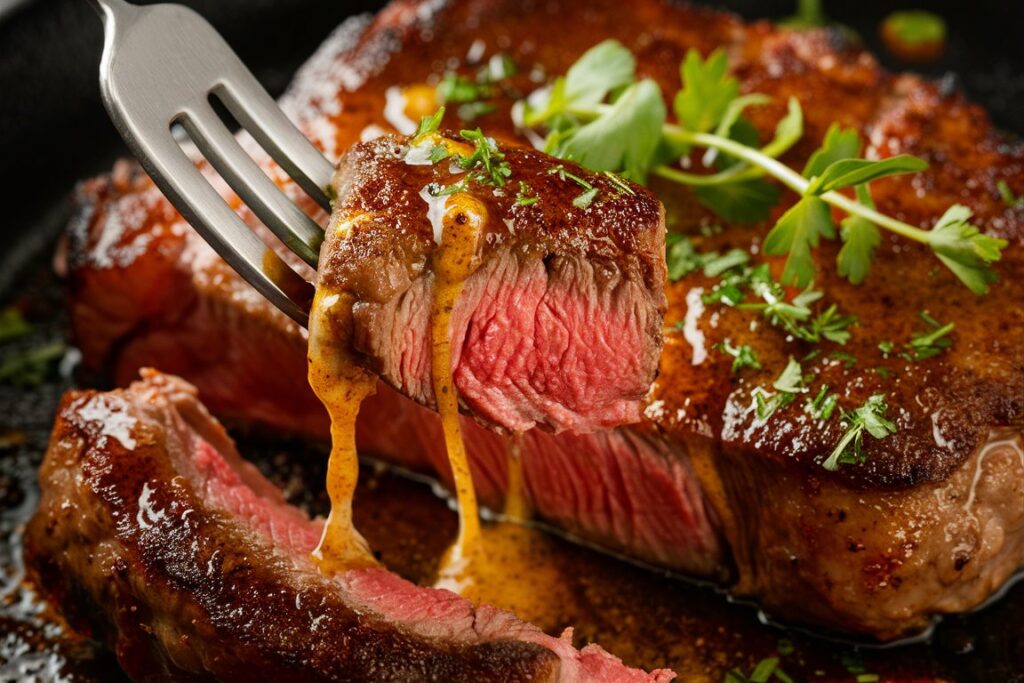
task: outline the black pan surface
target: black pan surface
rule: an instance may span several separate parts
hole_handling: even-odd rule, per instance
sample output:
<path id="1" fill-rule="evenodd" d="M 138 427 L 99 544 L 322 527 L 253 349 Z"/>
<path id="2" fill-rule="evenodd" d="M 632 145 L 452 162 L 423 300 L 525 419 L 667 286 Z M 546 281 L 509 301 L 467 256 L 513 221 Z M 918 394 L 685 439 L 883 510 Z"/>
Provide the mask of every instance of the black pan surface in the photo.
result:
<path id="1" fill-rule="evenodd" d="M 67 327 L 63 292 L 49 265 L 55 239 L 67 220 L 67 195 L 77 180 L 108 169 L 114 158 L 127 154 L 100 105 L 96 78 L 101 42 L 100 24 L 83 0 L 0 0 L 0 184 L 6 216 L 0 235 L 0 307 L 17 304 L 36 326 L 33 335 L 0 349 L 3 353 L 65 338 Z M 1010 589 L 1005 597 L 975 614 L 945 619 L 928 641 L 882 651 L 864 650 L 761 624 L 753 608 L 730 604 L 712 591 L 655 575 L 584 550 L 565 548 L 564 559 L 619 585 L 624 595 L 659 595 L 660 611 L 636 637 L 649 640 L 649 648 L 635 648 L 636 665 L 658 665 L 656 650 L 674 645 L 673 638 L 731 638 L 714 656 L 693 654 L 695 672 L 707 656 L 710 669 L 742 666 L 774 652 L 780 639 L 795 642 L 798 661 L 788 666 L 811 680 L 857 680 L 848 664 L 862 658 L 867 671 L 882 672 L 881 680 L 1024 681 L 1024 584 Z M 35 470 L 44 451 L 59 394 L 74 384 L 101 384 L 103 380 L 74 374 L 74 352 L 40 386 L 27 390 L 0 384 L 0 683 L 25 680 L 116 681 L 123 679 L 111 654 L 92 642 L 63 635 L 52 612 L 20 588 L 19 526 L 36 505 Z M 923 4 L 945 16 L 951 27 L 947 56 L 920 71 L 931 77 L 951 79 L 989 109 L 999 127 L 1024 135 L 1024 54 L 1019 31 L 1024 24 L 1024 2 L 942 0 Z M 383 3 L 369 0 L 190 0 L 226 37 L 272 93 L 281 93 L 294 71 L 337 24 L 350 15 L 375 9 Z M 367 535 L 394 558 L 395 571 L 415 580 L 423 569 L 408 558 L 442 548 L 455 524 L 447 508 L 424 487 L 387 474 L 371 474 L 358 496 L 373 503 L 374 513 L 359 526 L 376 530 Z M 325 510 L 322 489 L 321 456 L 281 458 L 280 453 L 311 449 L 299 444 L 274 443 L 240 434 L 243 449 L 299 502 L 316 513 Z M 908 68 L 887 58 L 878 43 L 875 27 L 890 10 L 908 8 L 902 3 L 867 0 L 855 3 L 825 3 L 829 16 L 855 29 L 891 69 Z M 748 18 L 779 18 L 794 11 L 787 1 L 735 0 L 717 3 Z M 430 519 L 437 532 L 401 549 L 388 531 L 408 519 Z M 600 637 L 605 626 L 598 620 L 579 630 Z"/>

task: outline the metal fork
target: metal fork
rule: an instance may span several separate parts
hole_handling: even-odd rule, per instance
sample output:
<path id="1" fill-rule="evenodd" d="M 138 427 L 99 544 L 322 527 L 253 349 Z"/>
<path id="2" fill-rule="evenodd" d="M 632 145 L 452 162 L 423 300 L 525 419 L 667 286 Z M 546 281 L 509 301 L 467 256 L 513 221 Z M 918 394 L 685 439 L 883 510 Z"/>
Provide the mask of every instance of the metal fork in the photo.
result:
<path id="1" fill-rule="evenodd" d="M 104 20 L 105 42 L 99 77 L 103 101 L 118 131 L 160 189 L 184 217 L 229 265 L 283 312 L 302 325 L 307 325 L 310 286 L 260 239 L 230 207 L 197 168 L 171 130 L 179 123 L 205 158 L 255 214 L 290 249 L 315 269 L 323 233 L 321 227 L 293 203 L 244 150 L 211 104 L 216 98 L 305 192 L 327 210 L 331 207 L 326 191 L 335 168 L 293 124 L 213 27 L 194 11 L 179 5 L 167 4 L 139 7 L 120 0 L 89 0 Z"/>

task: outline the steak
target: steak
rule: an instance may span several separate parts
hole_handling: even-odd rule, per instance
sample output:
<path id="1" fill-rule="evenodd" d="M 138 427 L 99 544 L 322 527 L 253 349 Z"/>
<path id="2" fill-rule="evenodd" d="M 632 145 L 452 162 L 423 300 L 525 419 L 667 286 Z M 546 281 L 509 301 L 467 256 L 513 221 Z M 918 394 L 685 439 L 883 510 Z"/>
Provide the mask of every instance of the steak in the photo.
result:
<path id="1" fill-rule="evenodd" d="M 355 145 L 342 159 L 335 180 L 337 200 L 321 253 L 317 285 L 335 293 L 348 293 L 352 306 L 341 318 L 352 321 L 349 342 L 375 373 L 395 388 L 424 405 L 436 407 L 431 376 L 431 310 L 435 278 L 430 262 L 439 242 L 444 205 L 454 212 L 452 220 L 481 224 L 472 249 L 474 271 L 465 282 L 450 324 L 453 376 L 460 401 L 483 422 L 521 433 L 537 425 L 556 431 L 585 432 L 639 421 L 641 402 L 655 375 L 662 343 L 662 319 L 665 308 L 664 221 L 661 205 L 650 192 L 638 186 L 618 185 L 610 178 L 525 148 L 496 149 L 510 173 L 502 188 L 466 178 L 466 172 L 450 161 L 410 163 L 413 154 L 439 145 L 429 136 L 411 146 L 400 138 L 386 136 Z M 583 181 L 597 190 L 597 197 L 585 206 L 574 204 Z M 464 185 L 465 191 L 434 197 L 430 193 Z M 452 146 L 466 144 L 434 135 Z M 531 202 L 520 201 L 525 187 Z M 467 216 L 468 210 L 483 212 L 481 216 Z"/>
<path id="2" fill-rule="evenodd" d="M 236 452 L 230 438 L 197 400 L 195 389 L 183 381 L 148 370 L 141 381 L 114 393 L 70 392 L 61 403 L 49 449 L 41 471 L 42 499 L 26 533 L 26 550 L 39 582 L 83 629 L 108 642 L 127 674 L 136 680 L 469 681 L 670 681 L 670 671 L 645 672 L 629 668 L 594 644 L 577 652 L 568 640 L 552 637 L 504 612 L 487 606 L 475 607 L 448 591 L 418 587 L 380 568 L 351 570 L 332 576 L 321 575 L 310 555 L 320 536 L 321 524 L 285 503 L 282 494 Z"/>
<path id="3" fill-rule="evenodd" d="M 870 56 L 833 31 L 784 31 L 764 22 L 746 24 L 727 14 L 652 0 L 628 4 L 596 0 L 583 11 L 573 2 L 424 3 L 398 0 L 374 18 L 354 20 L 342 27 L 300 73 L 284 104 L 329 156 L 390 125 L 387 106 L 391 87 L 425 83 L 449 62 L 462 63 L 474 44 L 508 52 L 517 63 L 560 74 L 586 49 L 608 37 L 619 39 L 637 55 L 639 73 L 659 80 L 665 93 L 678 87 L 678 65 L 688 49 L 726 48 L 743 91 L 768 93 L 776 104 L 751 110 L 755 126 L 767 137 L 793 95 L 805 102 L 805 136 L 783 159 L 799 169 L 834 120 L 859 130 L 873 158 L 906 152 L 929 160 L 930 169 L 914 177 L 885 179 L 871 185 L 880 210 L 927 229 L 955 201 L 969 206 L 983 231 L 1010 241 L 997 268 L 1001 281 L 978 299 L 942 270 L 925 248 L 883 238 L 867 282 L 857 287 L 835 276 L 836 243 L 825 242 L 815 255 L 827 300 L 860 320 L 844 348 L 828 342 L 815 348 L 766 323 L 759 313 L 703 303 L 714 281 L 698 271 L 666 286 L 669 308 L 658 377 L 637 425 L 589 435 L 526 433 L 522 450 L 525 489 L 535 514 L 607 548 L 672 569 L 715 579 L 737 596 L 756 600 L 773 616 L 890 641 L 925 627 L 935 615 L 971 610 L 997 592 L 1024 560 L 1024 213 L 1000 199 L 998 181 L 1017 187 L 1024 172 L 1024 145 L 994 131 L 985 113 L 945 86 L 882 71 Z M 78 219 L 72 224 L 72 318 L 87 361 L 125 381 L 145 362 L 184 375 L 216 413 L 326 438 L 324 414 L 303 384 L 305 337 L 226 270 L 139 174 L 122 165 L 113 176 L 88 182 L 80 193 Z M 897 432 L 884 440 L 866 440 L 866 462 L 829 472 L 820 465 L 841 436 L 838 423 L 812 420 L 797 402 L 758 425 L 751 392 L 771 382 L 788 358 L 817 352 L 805 365 L 836 391 L 840 407 L 851 410 L 871 394 L 885 392 Z M 384 390 L 364 404 L 359 435 L 362 451 L 445 476 L 436 415 Z M 701 247 L 718 250 L 739 247 L 758 254 L 766 226 L 724 226 L 683 189 L 652 186 L 666 204 L 668 230 L 691 235 Z M 506 483 L 504 438 L 463 419 L 475 477 L 483 500 L 498 505 Z M 917 363 L 878 353 L 880 341 L 910 339 L 925 308 L 940 322 L 955 322 L 951 349 Z M 733 376 L 730 359 L 714 347 L 726 339 L 753 347 L 765 368 Z M 509 116 L 511 100 L 498 98 L 495 111 L 473 122 L 500 139 L 518 138 Z M 839 350 L 862 360 L 853 366 L 832 355 Z M 525 69 L 513 87 L 532 89 Z M 572 26 L 548 41 L 552 26 Z"/>

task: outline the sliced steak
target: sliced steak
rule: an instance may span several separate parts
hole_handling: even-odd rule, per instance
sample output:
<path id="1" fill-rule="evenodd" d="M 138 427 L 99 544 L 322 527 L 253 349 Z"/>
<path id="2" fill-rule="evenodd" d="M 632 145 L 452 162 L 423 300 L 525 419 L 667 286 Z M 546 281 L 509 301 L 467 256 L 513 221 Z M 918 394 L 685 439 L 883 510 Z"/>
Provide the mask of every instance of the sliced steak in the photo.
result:
<path id="1" fill-rule="evenodd" d="M 829 31 L 781 31 L 766 23 L 744 24 L 728 14 L 648 0 L 628 4 L 596 0 L 582 13 L 574 3 L 547 2 L 524 14 L 521 3 L 456 1 L 443 5 L 395 1 L 372 21 L 348 24 L 301 71 L 286 104 L 329 155 L 398 120 L 384 114 L 391 87 L 426 83 L 449 58 L 456 64 L 477 40 L 487 46 L 506 45 L 516 63 L 561 74 L 580 54 L 604 38 L 616 37 L 637 54 L 639 71 L 660 81 L 666 93 L 678 87 L 678 66 L 688 48 L 726 47 L 743 90 L 770 94 L 776 105 L 750 110 L 763 136 L 770 136 L 790 94 L 804 101 L 806 134 L 785 160 L 799 168 L 833 121 L 857 128 L 869 142 L 868 155 L 917 154 L 931 162 L 927 173 L 872 184 L 879 208 L 927 229 L 955 201 L 970 206 L 983 230 L 1011 242 L 997 266 L 1001 281 L 983 299 L 972 296 L 922 248 L 883 238 L 868 282 L 857 288 L 834 276 L 837 244 L 825 243 L 816 255 L 828 300 L 860 319 L 846 348 L 824 343 L 817 358 L 804 364 L 837 391 L 841 408 L 853 408 L 874 392 L 885 391 L 898 432 L 883 441 L 868 440 L 867 462 L 828 473 L 820 464 L 840 437 L 838 425 L 810 420 L 799 401 L 758 427 L 751 407 L 752 389 L 770 383 L 789 355 L 802 359 L 813 349 L 767 325 L 758 313 L 704 304 L 701 297 L 714 282 L 697 272 L 668 286 L 667 331 L 657 379 L 638 426 L 581 439 L 567 435 L 526 435 L 525 484 L 537 514 L 600 543 L 669 567 L 721 578 L 736 595 L 757 599 L 772 615 L 889 639 L 923 628 L 935 614 L 970 610 L 995 593 L 1024 561 L 1024 306 L 1024 213 L 1002 202 L 996 184 L 1005 179 L 1017 192 L 1024 172 L 1024 146 L 995 132 L 984 112 L 961 96 L 915 77 L 884 73 L 870 56 Z M 136 297 L 124 269 L 154 270 L 198 239 L 188 229 L 176 228 L 177 247 L 155 248 L 178 220 L 163 202 L 144 210 L 122 211 L 147 195 L 130 189 L 82 205 L 92 220 L 78 222 L 73 279 L 76 328 L 91 364 L 114 363 L 124 378 L 143 357 L 160 367 L 219 347 L 220 328 L 175 307 L 178 300 L 204 301 L 196 311 L 219 310 L 230 316 L 228 329 L 272 330 L 268 317 L 224 294 L 245 289 L 227 274 L 220 290 L 201 288 L 218 266 L 175 257 L 172 301 L 148 307 L 110 305 Z M 214 379 L 203 364 L 178 368 L 226 414 L 265 420 L 268 412 L 294 425 L 321 416 L 297 373 L 292 386 L 254 394 L 277 409 L 260 412 L 222 385 L 267 372 L 266 356 L 249 343 L 224 358 Z M 397 461 L 446 473 L 429 437 L 437 419 L 416 405 L 384 394 L 366 402 L 360 437 L 363 448 Z M 720 234 L 703 238 L 700 227 L 719 224 L 682 189 L 654 187 L 666 203 L 668 229 L 690 233 L 707 248 L 758 247 L 766 228 L 724 225 Z M 916 364 L 878 353 L 880 340 L 906 341 L 918 329 L 921 309 L 956 325 L 950 350 Z M 505 478 L 498 437 L 476 432 L 463 421 L 478 481 L 492 505 L 499 501 Z M 765 369 L 732 376 L 730 359 L 713 348 L 725 338 L 754 347 Z M 515 139 L 508 99 L 496 98 L 496 111 L 473 122 L 501 139 Z M 147 330 L 169 330 L 184 323 L 193 331 L 173 350 L 147 342 Z M 303 341 L 277 328 L 288 350 L 274 353 L 275 365 L 302 363 Z M 554 41 L 536 41 L 553 26 L 573 26 Z M 853 368 L 829 356 L 840 350 L 862 359 Z M 533 88 L 525 68 L 512 88 Z M 125 254 L 125 263 L 100 263 L 113 254 Z M 307 433 L 325 436 L 323 422 Z"/>
<path id="2" fill-rule="evenodd" d="M 583 433 L 640 420 L 641 401 L 655 376 L 662 343 L 662 318 L 665 308 L 664 222 L 662 206 L 649 191 L 521 147 L 501 147 L 488 140 L 477 142 L 506 165 L 508 177 L 499 176 L 500 186 L 475 178 L 448 158 L 432 163 L 423 159 L 423 150 L 470 147 L 463 155 L 468 158 L 473 149 L 461 139 L 433 133 L 413 142 L 389 135 L 356 145 L 343 156 L 335 181 L 337 197 L 320 259 L 317 284 L 353 303 L 339 318 L 352 321 L 349 343 L 384 380 L 414 400 L 432 407 L 436 406 L 431 378 L 431 312 L 435 279 L 433 261 L 445 220 L 478 226 L 471 249 L 473 272 L 464 284 L 451 321 L 452 371 L 460 401 L 480 420 L 519 433 L 536 426 Z M 582 182 L 595 189 L 588 203 L 581 204 Z"/>
<path id="3" fill-rule="evenodd" d="M 330 577 L 321 574 L 309 556 L 320 536 L 321 524 L 285 503 L 280 492 L 240 457 L 224 431 L 197 401 L 195 389 L 182 381 L 150 371 L 127 389 L 108 393 L 72 392 L 63 399 L 41 476 L 43 499 L 26 532 L 26 549 L 41 586 L 66 610 L 112 646 L 126 672 L 136 680 L 469 681 L 668 681 L 674 676 L 665 670 L 649 674 L 628 667 L 593 644 L 577 652 L 567 640 L 552 637 L 504 612 L 486 606 L 474 607 L 451 592 L 417 587 L 383 569 L 352 570 Z"/>

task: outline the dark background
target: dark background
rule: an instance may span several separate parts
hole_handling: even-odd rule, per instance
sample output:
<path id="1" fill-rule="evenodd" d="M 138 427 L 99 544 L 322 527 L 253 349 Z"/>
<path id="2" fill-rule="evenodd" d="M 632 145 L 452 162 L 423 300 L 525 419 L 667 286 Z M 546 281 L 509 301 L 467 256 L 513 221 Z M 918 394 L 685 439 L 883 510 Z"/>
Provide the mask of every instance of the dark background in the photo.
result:
<path id="1" fill-rule="evenodd" d="M 101 24 L 86 0 L 0 0 L 0 195 L 5 216 L 0 236 L 0 292 L 14 283 L 19 265 L 51 239 L 66 205 L 63 199 L 78 179 L 108 169 L 114 157 L 126 154 L 100 103 L 97 79 L 102 40 Z M 989 108 L 998 126 L 1024 134 L 1024 2 L 1017 0 L 945 0 L 919 3 L 944 16 L 950 28 L 949 50 L 944 58 L 924 71 L 937 78 L 953 72 L 972 97 Z M 380 7 L 380 0 L 184 0 L 210 20 L 273 93 L 279 93 L 301 63 L 334 27 L 349 15 Z M 914 0 L 841 2 L 825 0 L 825 9 L 831 18 L 853 27 L 889 66 L 905 70 L 908 66 L 888 60 L 877 41 L 877 25 L 889 12 L 915 6 Z M 778 18 L 794 13 L 795 0 L 734 0 L 717 3 L 750 18 Z"/>

